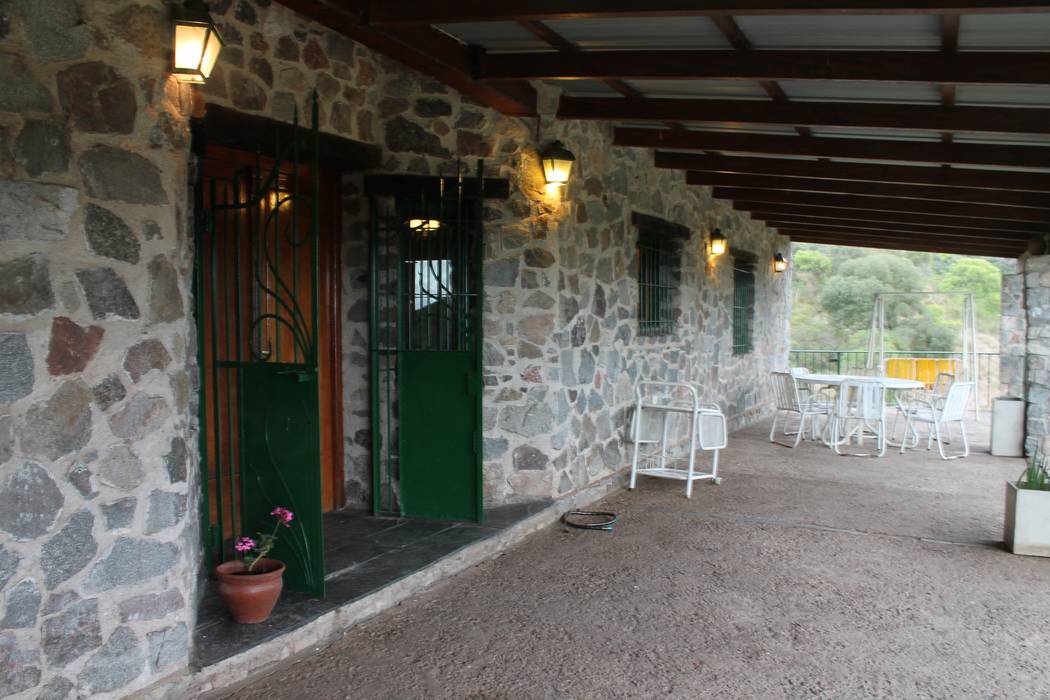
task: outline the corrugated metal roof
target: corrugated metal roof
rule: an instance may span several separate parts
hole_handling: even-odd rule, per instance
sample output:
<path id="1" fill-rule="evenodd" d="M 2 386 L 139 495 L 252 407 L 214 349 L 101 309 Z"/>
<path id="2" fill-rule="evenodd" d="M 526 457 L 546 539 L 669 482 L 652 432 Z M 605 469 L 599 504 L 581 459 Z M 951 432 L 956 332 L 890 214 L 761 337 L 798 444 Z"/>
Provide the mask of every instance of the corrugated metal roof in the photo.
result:
<path id="1" fill-rule="evenodd" d="M 491 23 L 467 23 L 448 25 L 441 25 L 437 28 L 456 38 L 465 44 L 476 44 L 493 51 L 516 51 L 551 50 L 551 46 L 515 22 L 493 22 Z"/>
<path id="2" fill-rule="evenodd" d="M 768 95 L 756 81 L 742 80 L 631 80 L 627 83 L 648 97 L 671 97 L 729 99 L 745 99 L 768 100 Z"/>
<path id="3" fill-rule="evenodd" d="M 960 25 L 959 46 L 960 51 L 975 50 L 1026 51 L 1037 50 L 1050 50 L 1050 13 L 1022 13 L 1001 15 L 992 14 L 966 15 L 961 17 Z"/>
<path id="4" fill-rule="evenodd" d="M 913 83 L 861 82 L 831 81 L 805 81 L 783 80 L 778 82 L 790 99 L 801 101 L 844 101 L 887 102 L 925 104 L 939 104 L 941 99 L 938 87 L 932 84 Z"/>
<path id="5" fill-rule="evenodd" d="M 728 49 L 732 47 L 713 23 L 708 19 L 701 17 L 679 17 L 675 18 L 583 19 L 550 21 L 546 23 L 551 29 L 585 49 Z"/>
<path id="6" fill-rule="evenodd" d="M 1043 107 L 1050 106 L 1050 86 L 994 85 L 958 85 L 956 89 L 956 104 L 963 105 L 1001 105 Z"/>
<path id="7" fill-rule="evenodd" d="M 784 15 L 780 16 L 738 16 L 736 21 L 756 49 L 859 49 L 940 50 L 940 20 L 938 15 L 847 15 L 843 16 L 803 15 Z"/>

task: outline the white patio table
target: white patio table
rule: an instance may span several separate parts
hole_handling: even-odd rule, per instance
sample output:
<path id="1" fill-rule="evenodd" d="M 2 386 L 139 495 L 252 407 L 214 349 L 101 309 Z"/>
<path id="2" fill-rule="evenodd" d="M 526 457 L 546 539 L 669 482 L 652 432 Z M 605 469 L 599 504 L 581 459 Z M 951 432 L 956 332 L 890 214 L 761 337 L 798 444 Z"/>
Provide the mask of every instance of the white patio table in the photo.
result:
<path id="1" fill-rule="evenodd" d="M 840 387 L 845 381 L 872 382 L 880 382 L 892 396 L 895 405 L 902 413 L 906 410 L 901 397 L 902 392 L 926 389 L 926 384 L 918 380 L 881 376 L 834 374 L 804 374 L 796 376 L 797 382 L 814 385 L 823 386 Z M 887 444 L 900 447 L 900 443 L 893 443 L 892 434 L 885 439 Z M 916 432 L 913 437 L 917 443 L 918 437 Z M 901 438 L 907 440 L 907 434 Z"/>

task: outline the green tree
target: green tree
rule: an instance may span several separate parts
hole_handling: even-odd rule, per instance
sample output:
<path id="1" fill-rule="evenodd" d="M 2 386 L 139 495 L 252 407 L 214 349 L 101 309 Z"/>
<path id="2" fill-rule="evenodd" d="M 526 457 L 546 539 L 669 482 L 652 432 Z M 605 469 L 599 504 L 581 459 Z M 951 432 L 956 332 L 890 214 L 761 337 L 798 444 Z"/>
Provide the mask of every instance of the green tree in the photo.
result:
<path id="1" fill-rule="evenodd" d="M 986 325 L 990 322 L 996 324 L 1000 315 L 1002 274 L 999 268 L 987 260 L 975 258 L 963 258 L 955 260 L 940 279 L 940 288 L 945 291 L 971 292 L 975 294 L 975 302 L 977 315 Z"/>

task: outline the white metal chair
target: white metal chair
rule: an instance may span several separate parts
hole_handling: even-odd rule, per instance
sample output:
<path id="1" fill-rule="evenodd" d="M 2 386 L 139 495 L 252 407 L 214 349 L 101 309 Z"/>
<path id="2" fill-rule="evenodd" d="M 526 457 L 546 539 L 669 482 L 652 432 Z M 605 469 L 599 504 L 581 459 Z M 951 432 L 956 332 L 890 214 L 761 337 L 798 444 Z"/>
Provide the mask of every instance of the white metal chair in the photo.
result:
<path id="1" fill-rule="evenodd" d="M 970 396 L 974 388 L 974 382 L 953 382 L 941 402 L 919 399 L 913 400 L 908 408 L 905 429 L 905 437 L 913 424 L 919 423 L 927 424 L 929 431 L 926 449 L 930 449 L 932 441 L 936 440 L 941 459 L 953 459 L 969 456 L 969 449 L 964 420 Z M 963 446 L 962 454 L 946 455 L 944 448 L 945 441 L 942 437 L 942 428 L 946 433 L 951 423 L 958 423 L 961 431 Z M 900 451 L 904 452 L 906 444 L 902 443 Z"/>
<path id="2" fill-rule="evenodd" d="M 724 415 L 717 405 L 700 403 L 700 393 L 695 386 L 682 383 L 640 382 L 635 388 L 635 410 L 631 425 L 631 439 L 634 444 L 629 489 L 634 490 L 638 474 L 662 478 L 684 480 L 686 497 L 691 498 L 694 481 L 709 480 L 716 484 L 722 483 L 718 473 L 719 450 L 725 448 L 727 443 L 727 423 Z M 712 452 L 712 464 L 710 473 L 696 470 L 696 451 L 698 447 L 703 450 Z M 680 446 L 688 440 L 688 458 L 684 459 L 671 454 L 676 446 Z M 672 432 L 674 426 L 679 430 Z"/>
<path id="3" fill-rule="evenodd" d="M 808 419 L 812 439 L 817 439 L 816 417 L 822 415 L 828 418 L 830 406 L 815 395 L 800 390 L 796 376 L 793 372 L 772 372 L 771 381 L 775 399 L 776 409 L 769 437 L 770 441 L 780 445 L 793 448 L 798 446 L 804 436 Z M 777 422 L 781 414 L 785 414 L 783 431 L 786 436 L 795 435 L 794 442 L 789 445 L 775 439 Z M 797 431 L 789 432 L 787 415 L 799 414 L 799 425 Z"/>
<path id="4" fill-rule="evenodd" d="M 861 447 L 867 437 L 875 438 L 876 453 L 848 453 L 854 456 L 882 456 L 886 453 L 885 389 L 880 381 L 844 381 L 840 386 L 830 421 L 829 440 L 836 453 L 842 455 L 841 447 L 856 439 Z"/>
<path id="5" fill-rule="evenodd" d="M 948 391 L 955 380 L 955 374 L 940 371 L 936 376 L 934 384 L 928 389 L 921 391 L 917 396 L 918 400 L 933 404 L 938 408 L 942 408 Z M 907 407 L 898 403 L 891 432 L 892 435 L 896 435 L 897 420 L 901 417 L 906 417 Z M 950 444 L 952 439 L 951 426 L 946 425 L 946 443 Z M 913 436 L 914 440 L 910 446 L 918 446 L 918 436 L 916 432 Z M 909 436 L 906 429 L 902 440 L 907 440 Z"/>

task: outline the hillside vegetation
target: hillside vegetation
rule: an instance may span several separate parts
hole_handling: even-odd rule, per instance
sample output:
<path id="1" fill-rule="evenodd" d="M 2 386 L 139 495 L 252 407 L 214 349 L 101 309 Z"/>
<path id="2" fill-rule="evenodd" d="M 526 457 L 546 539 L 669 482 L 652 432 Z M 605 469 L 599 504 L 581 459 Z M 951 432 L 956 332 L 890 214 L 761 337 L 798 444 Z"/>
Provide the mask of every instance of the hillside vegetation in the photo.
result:
<path id="1" fill-rule="evenodd" d="M 1001 274 L 1008 262 L 993 259 L 941 254 L 879 250 L 809 244 L 794 244 L 792 257 L 793 273 L 792 349 L 866 350 L 875 294 L 881 291 L 934 291 L 971 292 L 975 293 L 979 351 L 998 351 Z M 886 350 L 957 351 L 961 349 L 963 297 L 915 294 L 887 297 L 885 306 Z"/>

